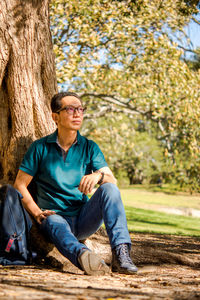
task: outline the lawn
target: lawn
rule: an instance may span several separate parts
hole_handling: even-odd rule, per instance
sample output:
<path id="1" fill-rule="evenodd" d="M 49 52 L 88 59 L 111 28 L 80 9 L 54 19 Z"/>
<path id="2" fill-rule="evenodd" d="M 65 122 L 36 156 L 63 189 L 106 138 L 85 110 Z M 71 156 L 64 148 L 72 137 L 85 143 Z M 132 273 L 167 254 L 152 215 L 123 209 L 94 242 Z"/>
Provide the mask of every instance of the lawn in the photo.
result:
<path id="1" fill-rule="evenodd" d="M 200 236 L 200 218 L 195 218 L 190 216 L 186 216 L 166 213 L 158 211 L 161 209 L 170 208 L 173 210 L 173 208 L 178 209 L 187 209 L 191 208 L 200 210 L 200 196 L 178 195 L 169 195 L 167 194 L 134 189 L 121 189 L 122 198 L 124 203 L 127 216 L 128 226 L 129 230 L 133 232 L 146 232 L 151 233 L 172 234 L 181 235 Z"/>
<path id="2" fill-rule="evenodd" d="M 163 193 L 161 192 L 153 192 L 145 190 L 133 189 L 120 189 L 123 201 L 125 205 L 144 208 L 142 207 L 146 206 L 144 207 L 149 207 L 157 205 L 165 207 L 180 208 L 191 208 L 200 210 L 200 194 L 199 196 L 187 195 L 188 194 L 183 195 L 175 194 L 177 195 L 171 194 L 173 195 Z"/>

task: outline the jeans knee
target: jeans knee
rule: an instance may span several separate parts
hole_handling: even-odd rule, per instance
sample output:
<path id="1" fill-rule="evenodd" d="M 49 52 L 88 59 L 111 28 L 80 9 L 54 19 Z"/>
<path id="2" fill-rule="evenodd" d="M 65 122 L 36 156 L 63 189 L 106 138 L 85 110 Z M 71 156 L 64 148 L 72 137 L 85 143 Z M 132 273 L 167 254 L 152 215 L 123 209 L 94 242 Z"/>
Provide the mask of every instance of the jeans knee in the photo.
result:
<path id="1" fill-rule="evenodd" d="M 115 184 L 111 183 L 105 183 L 103 184 L 99 187 L 99 188 L 107 193 L 118 193 L 116 194 L 120 193 L 119 189 L 118 188 Z"/>
<path id="2" fill-rule="evenodd" d="M 61 224 L 65 222 L 63 218 L 60 216 L 56 214 L 53 215 L 48 216 L 42 221 L 41 226 L 42 229 L 52 228 L 56 226 L 63 225 Z"/>
<path id="3" fill-rule="evenodd" d="M 105 183 L 98 188 L 100 189 L 102 193 L 102 197 L 103 195 L 105 199 L 106 198 L 109 197 L 107 198 L 112 199 L 116 201 L 119 200 L 117 199 L 121 200 L 120 192 L 118 188 L 115 184 L 111 183 Z"/>

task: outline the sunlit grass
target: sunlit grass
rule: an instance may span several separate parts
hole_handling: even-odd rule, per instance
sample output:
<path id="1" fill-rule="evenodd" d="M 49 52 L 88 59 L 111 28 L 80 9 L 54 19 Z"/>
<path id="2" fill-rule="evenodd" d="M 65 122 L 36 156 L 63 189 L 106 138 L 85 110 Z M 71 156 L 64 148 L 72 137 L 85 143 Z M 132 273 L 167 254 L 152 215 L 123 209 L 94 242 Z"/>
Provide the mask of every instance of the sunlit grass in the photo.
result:
<path id="1" fill-rule="evenodd" d="M 145 204 L 152 205 L 159 205 L 167 207 L 179 208 L 190 208 L 199 209 L 200 211 L 200 196 L 186 195 L 173 195 L 167 194 L 160 192 L 152 192 L 144 190 L 132 189 L 120 189 L 121 193 L 124 204 L 130 206 L 142 207 L 142 205 L 147 205 Z"/>
<path id="2" fill-rule="evenodd" d="M 170 234 L 183 235 L 200 236 L 200 218 L 196 218 L 188 216 L 184 216 L 166 213 L 157 211 L 161 208 L 187 208 L 200 209 L 200 196 L 180 195 L 170 195 L 162 193 L 146 191 L 147 190 L 129 189 L 122 189 L 121 193 L 127 216 L 128 227 L 130 231 L 135 232 L 146 232 L 153 233 Z"/>
<path id="3" fill-rule="evenodd" d="M 136 208 L 128 206 L 125 206 L 129 231 L 134 232 L 142 232 L 155 233 L 168 234 L 183 235 L 200 236 L 200 218 L 195 218 L 183 216 L 179 216 L 145 209 Z"/>

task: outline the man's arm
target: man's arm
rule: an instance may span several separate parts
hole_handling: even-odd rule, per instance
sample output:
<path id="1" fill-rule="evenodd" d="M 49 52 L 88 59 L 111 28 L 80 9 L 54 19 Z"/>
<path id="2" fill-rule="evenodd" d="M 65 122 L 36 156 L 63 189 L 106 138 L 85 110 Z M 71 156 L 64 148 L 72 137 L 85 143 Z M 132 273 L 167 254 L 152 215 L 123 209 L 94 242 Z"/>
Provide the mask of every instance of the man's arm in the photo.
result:
<path id="1" fill-rule="evenodd" d="M 42 223 L 40 222 L 48 216 L 48 215 L 55 214 L 55 212 L 47 210 L 43 211 L 40 209 L 33 199 L 27 188 L 29 184 L 33 178 L 34 177 L 21 170 L 20 169 L 15 180 L 14 187 L 22 194 L 23 198 L 22 199 L 23 205 L 28 212 L 35 218 L 38 223 Z"/>
<path id="2" fill-rule="evenodd" d="M 117 184 L 117 181 L 109 167 L 104 167 L 91 174 L 83 176 L 79 185 L 79 189 L 82 193 L 86 194 L 91 193 L 94 187 L 99 181 L 102 177 L 102 171 L 104 174 L 103 179 L 101 183 L 102 184 L 106 183 L 110 183 Z"/>
<path id="3" fill-rule="evenodd" d="M 100 184 L 107 183 L 112 183 L 117 185 L 117 180 L 114 176 L 114 175 L 109 167 L 104 167 L 100 169 L 96 172 L 104 173 L 104 177 L 102 183 Z"/>

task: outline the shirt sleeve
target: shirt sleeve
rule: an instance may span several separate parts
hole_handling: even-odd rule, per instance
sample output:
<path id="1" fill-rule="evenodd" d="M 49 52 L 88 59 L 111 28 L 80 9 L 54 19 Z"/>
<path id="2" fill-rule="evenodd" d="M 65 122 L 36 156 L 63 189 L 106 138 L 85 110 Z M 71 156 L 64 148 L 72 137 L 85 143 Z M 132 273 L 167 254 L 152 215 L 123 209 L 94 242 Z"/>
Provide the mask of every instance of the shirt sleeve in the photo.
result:
<path id="1" fill-rule="evenodd" d="M 40 157 L 39 152 L 37 141 L 36 141 L 34 142 L 33 142 L 27 151 L 25 155 L 19 168 L 21 170 L 27 173 L 32 176 L 35 176 L 38 170 Z"/>
<path id="2" fill-rule="evenodd" d="M 95 142 L 91 141 L 90 140 L 91 144 L 91 167 L 92 171 L 95 171 L 106 166 L 108 166 L 108 165 L 102 152 L 99 147 Z"/>

